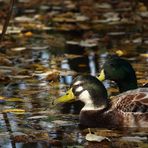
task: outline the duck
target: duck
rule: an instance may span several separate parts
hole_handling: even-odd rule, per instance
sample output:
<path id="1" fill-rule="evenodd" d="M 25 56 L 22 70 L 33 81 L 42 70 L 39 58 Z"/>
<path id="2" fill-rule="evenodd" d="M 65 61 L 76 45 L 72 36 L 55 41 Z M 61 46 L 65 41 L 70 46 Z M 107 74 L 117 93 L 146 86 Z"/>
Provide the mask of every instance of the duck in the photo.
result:
<path id="1" fill-rule="evenodd" d="M 103 65 L 99 76 L 96 77 L 101 81 L 108 80 L 114 81 L 117 85 L 120 93 L 130 90 L 137 89 L 138 87 L 136 75 L 135 71 L 130 63 L 126 60 L 116 55 L 109 55 L 107 58 L 106 62 Z"/>
<path id="2" fill-rule="evenodd" d="M 70 87 L 64 95 L 54 100 L 54 104 L 64 103 L 74 101 L 80 100 L 84 103 L 84 107 L 81 110 L 79 114 L 79 124 L 87 128 L 114 128 L 135 127 L 141 127 L 143 128 L 148 127 L 148 88 L 142 88 L 140 89 L 138 88 L 134 90 L 130 90 L 119 94 L 112 100 L 108 98 L 107 90 L 106 89 L 102 82 L 95 77 L 90 75 L 77 75 L 79 76 L 75 77 Z"/>

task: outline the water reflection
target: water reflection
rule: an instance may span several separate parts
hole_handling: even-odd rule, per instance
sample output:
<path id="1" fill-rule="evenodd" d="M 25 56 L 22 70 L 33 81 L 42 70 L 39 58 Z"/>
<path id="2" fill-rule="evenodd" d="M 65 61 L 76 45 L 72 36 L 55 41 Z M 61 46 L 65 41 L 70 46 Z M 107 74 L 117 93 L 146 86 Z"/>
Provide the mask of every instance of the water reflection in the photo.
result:
<path id="1" fill-rule="evenodd" d="M 73 77 L 70 75 L 66 76 L 61 76 L 60 82 L 66 84 L 70 85 L 72 83 Z M 61 64 L 61 69 L 63 69 L 70 70 L 70 66 L 67 59 L 66 59 L 62 61 Z"/>
<path id="2" fill-rule="evenodd" d="M 33 35 L 24 42 L 28 49 L 21 53 L 11 52 L 9 48 L 1 51 L 3 53 L 11 57 L 10 59 L 14 65 L 12 67 L 6 66 L 1 63 L 0 71 L 4 72 L 4 74 L 10 76 L 12 80 L 7 82 L 5 81 L 1 82 L 0 87 L 0 92 L 1 96 L 16 98 L 21 98 L 23 101 L 7 101 L 4 103 L 0 104 L 0 147 L 5 148 L 25 148 L 34 147 L 38 148 L 61 147 L 84 147 L 86 131 L 80 130 L 76 124 L 78 124 L 78 115 L 84 103 L 78 101 L 73 103 L 64 104 L 61 108 L 50 105 L 54 98 L 58 97 L 67 90 L 75 76 L 74 74 L 62 75 L 58 84 L 51 83 L 43 77 L 33 77 L 33 74 L 41 71 L 45 72 L 47 67 L 48 71 L 55 67 L 59 70 L 75 71 L 78 74 L 86 74 L 97 75 L 108 54 L 112 48 L 119 49 L 125 49 L 126 54 L 124 55 L 133 65 L 136 71 L 139 87 L 148 79 L 148 73 L 147 28 L 141 17 L 139 24 L 133 21 L 131 23 L 125 20 L 125 23 L 120 22 L 100 23 L 96 23 L 100 20 L 93 21 L 91 31 L 86 29 L 61 32 L 56 30 L 52 32 L 43 32 L 47 35 L 43 38 L 38 30 L 33 31 Z M 148 143 L 147 136 L 148 130 L 132 130 L 126 129 L 123 131 L 113 131 L 109 136 L 107 128 L 103 136 L 111 137 L 112 147 L 118 148 L 119 146 L 131 148 L 136 147 L 147 147 Z M 79 44 L 67 44 L 63 47 L 67 50 L 62 51 L 61 47 L 53 51 L 58 53 L 52 53 L 50 46 L 52 41 L 49 41 L 49 34 L 54 36 L 57 32 L 65 40 L 71 40 L 80 43 L 85 41 L 85 39 L 97 39 L 98 42 L 94 48 L 83 46 Z M 16 115 L 13 113 L 2 113 L 2 110 L 11 108 L 25 109 L 25 113 L 22 115 Z M 26 134 L 26 142 L 21 142 L 25 139 L 22 139 L 18 142 L 12 139 L 12 135 L 16 132 L 20 132 L 20 135 Z M 62 7 L 58 6 L 47 6 L 48 10 L 55 9 L 55 15 L 59 13 L 58 10 L 62 10 L 62 13 L 70 9 L 62 9 L 64 3 L 62 1 Z M 124 10 L 117 10 L 120 18 L 128 19 L 125 15 L 129 15 L 127 11 L 123 9 Z M 48 132 L 46 139 L 44 140 L 35 138 L 41 138 L 36 133 L 41 131 Z M 112 89 L 117 87 L 111 82 L 105 80 L 104 84 L 107 89 Z M 36 18 L 38 22 L 45 18 L 41 14 L 41 19 L 37 14 Z M 72 120 L 72 122 L 61 127 L 62 121 L 68 122 Z M 63 53 L 68 53 L 67 59 L 62 59 Z M 42 67 L 36 68 L 31 66 L 32 63 Z M 118 2 L 114 0 L 115 7 L 117 7 Z M 79 56 L 70 58 L 70 54 Z M 55 59 L 61 57 L 61 61 Z M 110 92 L 110 95 L 115 94 L 114 92 Z M 18 67 L 18 71 L 22 74 L 16 73 Z M 100 131 L 99 135 L 101 135 L 101 129 L 97 129 Z M 58 36 L 54 39 L 58 41 Z M 24 43 L 18 43 L 20 45 L 24 45 Z M 28 78 L 22 77 L 28 75 Z M 56 124 L 52 122 L 55 121 L 57 120 Z M 62 24 L 63 23 L 58 23 L 55 25 Z M 28 29 L 24 31 L 32 31 Z M 12 33 L 12 38 L 15 38 Z M 101 11 L 99 15 L 101 18 Z M 46 17 L 49 18 L 50 14 Z M 68 2 L 67 5 L 71 3 Z"/>

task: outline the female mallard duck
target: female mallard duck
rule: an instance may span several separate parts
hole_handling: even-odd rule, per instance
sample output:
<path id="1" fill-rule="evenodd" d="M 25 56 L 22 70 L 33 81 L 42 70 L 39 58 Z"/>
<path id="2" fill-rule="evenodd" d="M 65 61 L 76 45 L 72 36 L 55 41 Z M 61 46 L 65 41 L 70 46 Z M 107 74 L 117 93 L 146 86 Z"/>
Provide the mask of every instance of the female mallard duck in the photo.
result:
<path id="1" fill-rule="evenodd" d="M 116 97 L 116 98 L 111 101 L 107 96 L 107 92 L 103 84 L 96 78 L 92 76 L 77 76 L 73 81 L 73 82 L 70 88 L 65 95 L 55 100 L 55 103 L 62 103 L 71 101 L 76 100 L 81 100 L 85 104 L 83 108 L 81 109 L 79 118 L 80 120 L 80 124 L 86 127 L 109 127 L 107 128 L 114 127 L 148 127 L 148 88 L 145 88 L 137 89 L 134 91 L 128 91 L 117 96 Z"/>
<path id="2" fill-rule="evenodd" d="M 104 63 L 103 68 L 101 71 L 100 76 L 97 78 L 101 81 L 105 80 L 106 79 L 111 80 L 115 82 L 116 82 L 117 86 L 119 87 L 119 91 L 122 92 L 129 90 L 135 89 L 138 88 L 137 84 L 137 80 L 135 72 L 133 68 L 129 62 L 128 61 L 117 56 L 110 56 L 106 59 L 108 60 Z"/>

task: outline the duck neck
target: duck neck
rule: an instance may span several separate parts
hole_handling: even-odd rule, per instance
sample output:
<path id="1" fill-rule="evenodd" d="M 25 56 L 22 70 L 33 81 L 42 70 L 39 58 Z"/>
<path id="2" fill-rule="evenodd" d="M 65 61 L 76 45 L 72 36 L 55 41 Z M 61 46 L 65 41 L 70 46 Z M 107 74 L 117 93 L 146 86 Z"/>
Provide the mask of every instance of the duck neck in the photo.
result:
<path id="1" fill-rule="evenodd" d="M 107 124 L 104 124 L 108 122 L 106 117 L 105 114 L 105 110 L 81 110 L 79 118 L 80 122 L 80 124 L 86 127 L 104 127 L 105 125 Z"/>
<path id="2" fill-rule="evenodd" d="M 99 111 L 104 109 L 105 107 L 106 109 L 106 105 L 102 104 L 101 107 L 99 104 L 99 107 L 95 105 L 91 102 L 92 103 L 89 103 L 85 104 L 85 105 L 82 109 L 82 111 Z"/>
<path id="3" fill-rule="evenodd" d="M 100 106 L 98 107 L 90 105 L 92 106 L 90 108 L 89 104 L 85 105 L 82 109 L 80 113 L 79 120 L 80 118 L 80 124 L 85 126 L 86 127 L 104 127 L 107 125 L 103 123 L 107 123 L 108 125 L 111 125 L 106 122 L 108 122 L 108 117 L 106 116 L 106 112 L 110 107 L 110 105 L 109 104 Z"/>
<path id="4" fill-rule="evenodd" d="M 137 80 L 133 80 L 135 81 L 128 81 L 116 82 L 119 88 L 120 93 L 121 92 L 125 92 L 125 91 L 134 89 L 138 88 L 137 84 Z"/>

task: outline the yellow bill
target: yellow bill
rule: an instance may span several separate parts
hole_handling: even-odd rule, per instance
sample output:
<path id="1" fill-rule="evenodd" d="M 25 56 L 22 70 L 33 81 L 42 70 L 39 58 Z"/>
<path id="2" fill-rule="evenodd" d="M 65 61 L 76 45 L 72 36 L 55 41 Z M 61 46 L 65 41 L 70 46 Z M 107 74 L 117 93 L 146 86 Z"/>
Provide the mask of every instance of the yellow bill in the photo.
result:
<path id="1" fill-rule="evenodd" d="M 105 76 L 104 69 L 102 69 L 99 76 L 96 78 L 99 79 L 100 81 L 104 81 L 105 80 Z"/>
<path id="2" fill-rule="evenodd" d="M 75 97 L 72 91 L 72 88 L 68 90 L 65 95 L 62 96 L 58 98 L 54 101 L 55 104 L 68 102 L 76 100 L 75 99 Z"/>

